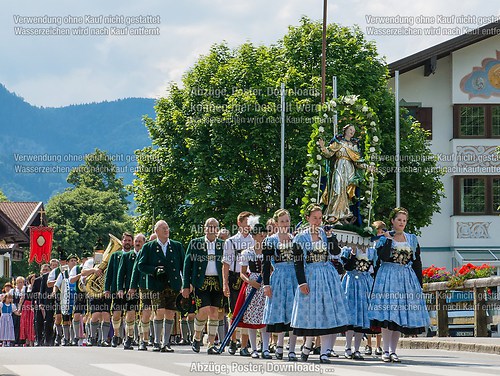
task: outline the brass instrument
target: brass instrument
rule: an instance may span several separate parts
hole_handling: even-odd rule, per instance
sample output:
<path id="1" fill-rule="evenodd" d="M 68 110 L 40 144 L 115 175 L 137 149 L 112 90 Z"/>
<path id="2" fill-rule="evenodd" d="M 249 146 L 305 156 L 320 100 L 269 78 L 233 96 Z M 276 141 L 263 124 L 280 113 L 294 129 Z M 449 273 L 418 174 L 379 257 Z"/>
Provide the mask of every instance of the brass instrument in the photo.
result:
<path id="1" fill-rule="evenodd" d="M 61 266 L 62 281 L 60 289 L 61 290 L 60 297 L 60 301 L 61 313 L 64 315 L 68 315 L 71 310 L 71 290 L 69 280 L 67 277 L 67 274 L 69 270 L 69 265 Z"/>
<path id="2" fill-rule="evenodd" d="M 122 244 L 120 239 L 109 233 L 110 241 L 105 251 L 102 255 L 102 260 L 97 267 L 102 273 L 99 277 L 95 273 L 90 275 L 86 279 L 85 286 L 85 290 L 90 298 L 100 298 L 104 296 L 104 287 L 106 270 L 109 262 L 109 260 L 112 254 L 122 249 Z"/>

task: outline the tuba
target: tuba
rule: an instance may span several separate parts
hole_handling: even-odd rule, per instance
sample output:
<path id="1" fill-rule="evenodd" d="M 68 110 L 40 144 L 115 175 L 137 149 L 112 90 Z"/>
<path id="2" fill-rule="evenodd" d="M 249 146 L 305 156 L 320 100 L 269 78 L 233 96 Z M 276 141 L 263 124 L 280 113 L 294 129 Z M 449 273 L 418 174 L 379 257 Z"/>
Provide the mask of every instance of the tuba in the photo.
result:
<path id="1" fill-rule="evenodd" d="M 106 271 L 111 255 L 122 248 L 122 244 L 120 240 L 116 237 L 109 233 L 110 241 L 102 257 L 102 262 L 96 267 L 102 271 L 102 275 L 98 277 L 96 274 L 92 274 L 86 278 L 85 286 L 85 290 L 88 296 L 92 298 L 99 298 L 103 297 L 104 293 L 104 289 L 105 275 Z"/>

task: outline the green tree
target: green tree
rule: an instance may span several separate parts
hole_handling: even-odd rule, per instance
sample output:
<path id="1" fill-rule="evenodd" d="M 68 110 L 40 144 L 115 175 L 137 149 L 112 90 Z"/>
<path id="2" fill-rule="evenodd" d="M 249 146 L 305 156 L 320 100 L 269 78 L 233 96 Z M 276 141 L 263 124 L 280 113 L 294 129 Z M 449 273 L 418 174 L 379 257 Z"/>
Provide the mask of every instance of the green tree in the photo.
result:
<path id="1" fill-rule="evenodd" d="M 0 189 L 0 202 L 4 202 L 8 201 L 8 199 L 2 191 Z"/>
<path id="2" fill-rule="evenodd" d="M 133 220 L 127 213 L 126 191 L 121 178 L 116 177 L 116 167 L 106 152 L 96 149 L 94 153 L 86 155 L 84 164 L 71 170 L 68 176 L 67 181 L 74 186 L 59 194 L 53 196 L 47 204 L 46 208 L 50 226 L 54 228 L 54 248 L 59 245 L 67 252 L 71 253 L 75 252 L 81 255 L 82 250 L 92 249 L 99 237 L 106 244 L 109 233 L 119 237 L 123 231 L 131 232 L 133 228 Z"/>
<path id="3" fill-rule="evenodd" d="M 84 156 L 84 164 L 71 170 L 67 178 L 67 182 L 77 187 L 86 187 L 101 191 L 111 191 L 116 192 L 124 203 L 126 203 L 127 192 L 123 183 L 123 179 L 116 176 L 117 168 L 110 157 L 107 153 L 96 148 L 94 152 Z"/>
<path id="4" fill-rule="evenodd" d="M 170 85 L 168 95 L 157 102 L 155 119 L 145 119 L 153 145 L 138 152 L 138 169 L 134 187 L 135 197 L 140 215 L 136 224 L 141 231 L 150 231 L 152 222 L 159 218 L 167 219 L 179 237 L 185 239 L 192 235 L 193 225 L 200 225 L 209 215 L 221 219 L 223 225 L 232 225 L 239 211 L 250 210 L 266 216 L 279 208 L 280 172 L 280 83 L 286 82 L 286 127 L 285 206 L 291 211 L 294 222 L 299 221 L 301 200 L 304 195 L 303 179 L 309 157 L 307 150 L 313 124 L 319 114 L 321 75 L 321 23 L 312 21 L 304 17 L 298 26 L 292 26 L 282 40 L 271 46 L 256 46 L 248 42 L 232 50 L 225 44 L 215 45 L 184 75 L 182 89 L 174 84 Z M 374 43 L 367 41 L 359 28 L 348 28 L 333 24 L 327 27 L 327 77 L 337 76 L 339 95 L 356 94 L 363 98 L 376 114 L 382 137 L 380 148 L 387 154 L 394 149 L 394 98 L 387 88 L 388 71 L 384 61 L 378 55 Z M 439 173 L 432 172 L 428 174 L 418 174 L 402 181 L 403 193 L 412 192 L 412 185 L 419 178 L 422 188 L 420 201 L 415 201 L 411 195 L 403 196 L 403 203 L 412 212 L 425 203 L 431 209 L 419 218 L 413 215 L 413 227 L 418 228 L 427 224 L 439 201 Z M 395 204 L 393 176 L 388 173 L 380 182 L 377 215 L 385 218 Z M 408 150 L 428 152 L 428 145 L 421 144 L 421 133 L 415 125 L 413 135 L 406 140 Z M 403 123 L 402 135 L 409 134 L 413 129 L 411 123 Z M 379 167 L 394 165 L 388 158 L 379 162 Z M 332 90 L 329 86 L 326 93 L 331 96 Z"/>
<path id="5" fill-rule="evenodd" d="M 47 204 L 47 213 L 49 220 L 49 226 L 54 228 L 54 246 L 60 245 L 67 253 L 77 253 L 81 256 L 81 251 L 92 249 L 98 238 L 102 238 L 105 245 L 110 233 L 120 238 L 123 231 L 132 231 L 133 225 L 131 218 L 126 213 L 126 207 L 115 191 L 100 191 L 85 187 L 78 187 L 66 191 L 52 197 Z"/>

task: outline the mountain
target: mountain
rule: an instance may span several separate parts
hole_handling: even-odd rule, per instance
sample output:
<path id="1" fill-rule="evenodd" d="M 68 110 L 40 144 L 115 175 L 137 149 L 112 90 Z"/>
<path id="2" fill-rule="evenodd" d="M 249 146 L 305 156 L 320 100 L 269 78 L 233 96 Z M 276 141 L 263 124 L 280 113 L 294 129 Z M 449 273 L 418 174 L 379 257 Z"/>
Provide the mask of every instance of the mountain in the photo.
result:
<path id="1" fill-rule="evenodd" d="M 83 164 L 84 155 L 92 152 L 97 148 L 107 151 L 114 159 L 126 184 L 130 184 L 133 179 L 134 151 L 151 144 L 147 130 L 142 121 L 144 115 L 154 118 L 154 99 L 142 98 L 130 98 L 107 102 L 74 105 L 58 108 L 47 108 L 33 106 L 0 84 L 0 188 L 10 201 L 46 201 L 55 193 L 63 191 L 68 185 L 65 181 L 70 168 Z"/>

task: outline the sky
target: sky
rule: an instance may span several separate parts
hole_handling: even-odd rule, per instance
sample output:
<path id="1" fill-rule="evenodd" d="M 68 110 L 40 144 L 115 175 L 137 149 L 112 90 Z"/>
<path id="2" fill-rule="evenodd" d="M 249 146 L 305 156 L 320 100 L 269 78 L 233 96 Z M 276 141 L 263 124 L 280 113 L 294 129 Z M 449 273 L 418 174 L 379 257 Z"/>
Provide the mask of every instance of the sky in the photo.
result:
<path id="1" fill-rule="evenodd" d="M 139 1 L 93 0 L 0 0 L 0 83 L 33 105 L 47 107 L 54 107 L 131 97 L 157 98 L 164 96 L 169 82 L 181 83 L 183 73 L 191 67 L 200 56 L 207 53 L 211 45 L 225 41 L 232 48 L 246 42 L 270 45 L 286 35 L 289 25 L 298 25 L 300 18 L 304 15 L 314 20 L 322 20 L 323 0 L 143 0 Z M 454 37 L 458 34 L 500 18 L 500 2 L 472 0 L 466 2 L 425 0 L 330 0 L 328 4 L 328 22 L 348 26 L 358 25 L 366 34 L 366 39 L 375 41 L 379 53 L 389 63 Z M 399 31 L 408 35 L 382 35 Z M 442 35 L 424 35 L 431 30 Z M 51 35 L 32 35 L 41 32 Z M 154 35 L 144 35 L 145 31 Z"/>

